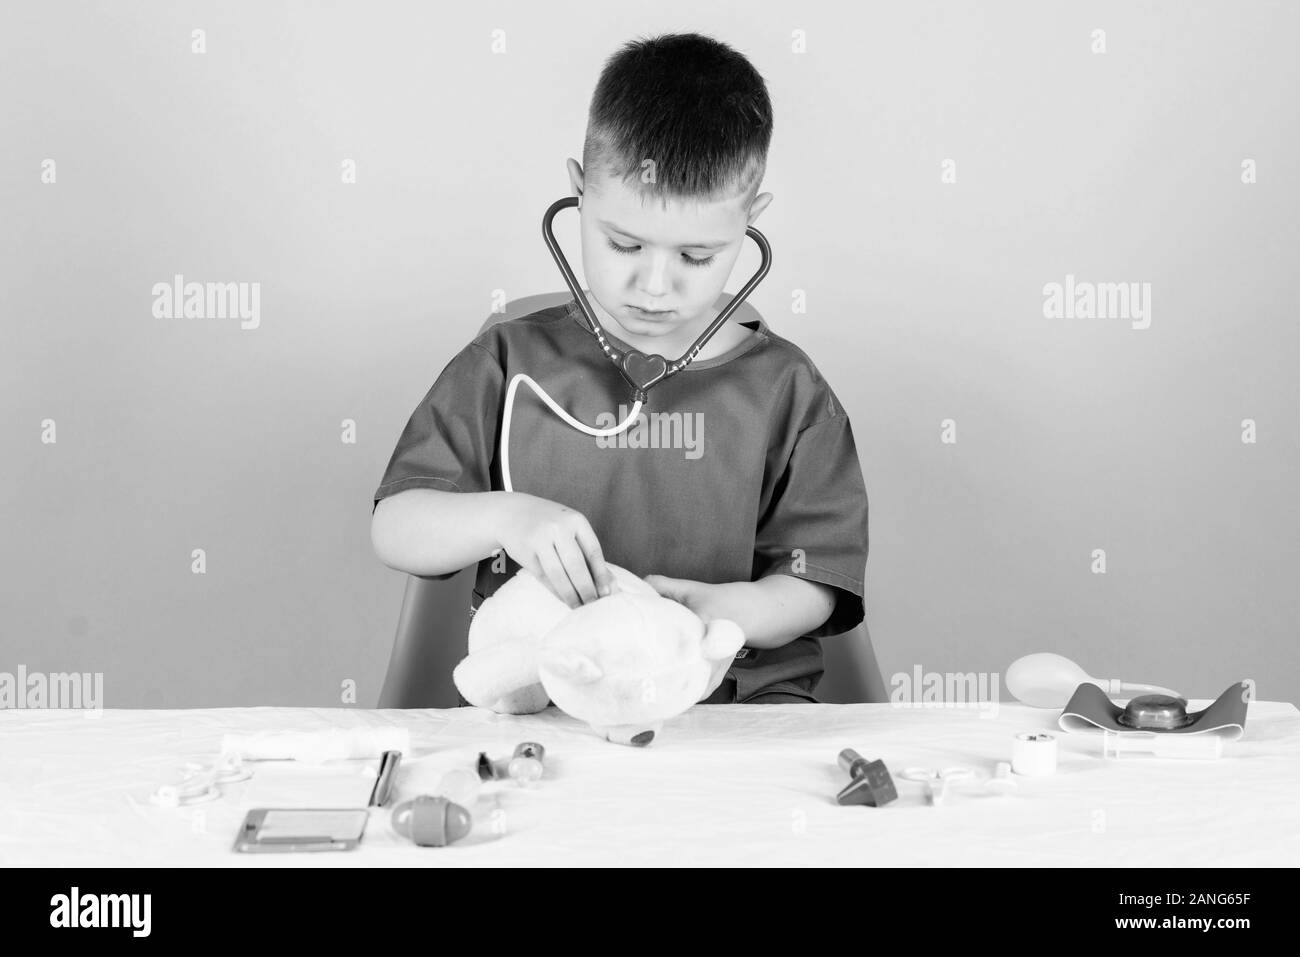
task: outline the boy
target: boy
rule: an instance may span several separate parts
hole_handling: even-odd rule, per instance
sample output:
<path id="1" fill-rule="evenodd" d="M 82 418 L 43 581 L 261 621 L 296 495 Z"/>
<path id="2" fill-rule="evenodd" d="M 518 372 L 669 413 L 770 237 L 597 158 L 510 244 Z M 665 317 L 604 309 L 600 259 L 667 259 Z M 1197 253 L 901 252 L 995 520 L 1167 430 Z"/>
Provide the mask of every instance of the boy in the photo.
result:
<path id="1" fill-rule="evenodd" d="M 508 450 L 513 492 L 503 491 L 498 453 L 504 392 L 516 372 L 527 372 L 569 415 L 597 429 L 620 423 L 629 415 L 630 390 L 572 302 L 489 327 L 450 361 L 410 419 L 375 493 L 371 535 L 378 558 L 395 570 L 442 580 L 478 561 L 473 609 L 524 566 L 573 607 L 610 592 L 608 561 L 626 568 L 702 617 L 733 619 L 746 634 L 746 647 L 715 676 L 705 703 L 808 703 L 823 672 L 820 636 L 844 633 L 863 620 L 863 582 L 868 545 L 867 498 L 848 416 L 807 355 L 762 323 L 725 322 L 686 369 L 654 386 L 640 416 L 690 427 L 691 447 L 648 440 L 640 422 L 616 438 L 592 437 L 563 422 L 528 388 L 517 389 Z M 715 306 L 753 223 L 773 197 L 758 193 L 773 125 L 766 84 L 745 57 L 713 39 L 686 33 L 630 42 L 606 62 L 591 103 L 582 165 L 567 161 L 574 194 L 580 197 L 581 246 L 590 304 L 613 345 L 677 359 L 719 313 Z"/>

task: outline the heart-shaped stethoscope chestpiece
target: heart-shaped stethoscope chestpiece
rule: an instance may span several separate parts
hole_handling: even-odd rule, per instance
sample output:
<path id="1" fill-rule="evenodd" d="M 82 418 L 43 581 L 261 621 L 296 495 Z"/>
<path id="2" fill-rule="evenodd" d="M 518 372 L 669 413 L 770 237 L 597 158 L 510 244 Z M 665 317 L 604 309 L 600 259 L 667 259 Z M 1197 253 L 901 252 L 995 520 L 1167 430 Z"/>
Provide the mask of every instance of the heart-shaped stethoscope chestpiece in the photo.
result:
<path id="1" fill-rule="evenodd" d="M 632 350 L 624 355 L 621 366 L 624 375 L 633 387 L 643 392 L 647 391 L 667 375 L 668 363 L 663 355 L 655 354 L 648 355 Z"/>

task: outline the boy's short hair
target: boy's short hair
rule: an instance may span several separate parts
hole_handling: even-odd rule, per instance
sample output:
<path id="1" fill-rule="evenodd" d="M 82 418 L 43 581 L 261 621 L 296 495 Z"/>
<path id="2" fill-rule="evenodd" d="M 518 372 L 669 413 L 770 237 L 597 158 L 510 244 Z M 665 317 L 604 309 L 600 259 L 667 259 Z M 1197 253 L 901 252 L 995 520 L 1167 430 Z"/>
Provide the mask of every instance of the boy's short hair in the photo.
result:
<path id="1" fill-rule="evenodd" d="M 591 99 L 583 154 L 584 173 L 601 170 L 646 194 L 675 199 L 724 200 L 746 191 L 751 202 L 764 174 L 773 125 L 772 109 L 764 79 L 744 56 L 720 41 L 695 33 L 662 35 L 628 42 L 607 60 Z M 648 177 L 646 160 L 653 161 L 653 177 Z"/>

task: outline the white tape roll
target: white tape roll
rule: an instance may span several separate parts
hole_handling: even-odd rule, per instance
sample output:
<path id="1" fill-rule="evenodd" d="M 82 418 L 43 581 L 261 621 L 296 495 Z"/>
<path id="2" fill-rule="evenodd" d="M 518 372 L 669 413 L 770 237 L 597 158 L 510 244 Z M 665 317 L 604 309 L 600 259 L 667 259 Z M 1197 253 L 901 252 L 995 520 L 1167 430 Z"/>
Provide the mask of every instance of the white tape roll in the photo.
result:
<path id="1" fill-rule="evenodd" d="M 1057 740 L 1052 734 L 1040 732 L 1027 732 L 1016 735 L 1013 740 L 1011 765 L 1014 773 L 1025 776 L 1041 776 L 1053 774 L 1056 768 L 1057 758 Z"/>

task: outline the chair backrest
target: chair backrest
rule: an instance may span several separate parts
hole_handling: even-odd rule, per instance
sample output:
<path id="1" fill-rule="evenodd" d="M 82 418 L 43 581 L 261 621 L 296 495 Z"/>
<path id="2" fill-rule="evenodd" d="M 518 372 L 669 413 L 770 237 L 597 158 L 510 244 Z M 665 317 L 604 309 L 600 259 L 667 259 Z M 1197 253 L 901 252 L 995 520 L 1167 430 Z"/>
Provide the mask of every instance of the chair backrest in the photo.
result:
<path id="1" fill-rule="evenodd" d="M 452 681 L 452 670 L 466 655 L 469 614 L 477 567 L 473 565 L 451 575 L 434 578 L 408 576 L 393 647 L 378 708 L 449 708 L 464 704 Z M 829 703 L 882 702 L 888 699 L 865 622 L 846 634 L 823 640 L 826 673 L 816 691 L 818 699 Z M 502 312 L 489 315 L 479 333 L 496 323 L 520 317 L 569 301 L 573 297 L 568 290 L 525 297 L 510 301 Z M 739 306 L 731 321 L 753 322 L 761 316 L 748 301 Z M 731 297 L 725 294 L 715 304 L 722 309 Z"/>

